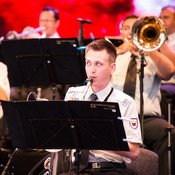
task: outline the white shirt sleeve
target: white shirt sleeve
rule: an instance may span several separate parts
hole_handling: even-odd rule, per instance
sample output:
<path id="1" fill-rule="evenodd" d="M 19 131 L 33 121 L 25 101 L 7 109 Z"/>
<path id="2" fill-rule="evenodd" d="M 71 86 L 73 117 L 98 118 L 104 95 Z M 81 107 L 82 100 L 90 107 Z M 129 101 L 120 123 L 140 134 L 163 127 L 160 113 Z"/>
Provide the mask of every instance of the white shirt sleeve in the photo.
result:
<path id="1" fill-rule="evenodd" d="M 8 77 L 7 66 L 1 62 L 0 63 L 0 86 L 5 92 L 8 98 L 9 100 L 10 98 L 10 87 Z M 3 115 L 3 113 L 2 106 L 0 106 L 0 119 Z"/>

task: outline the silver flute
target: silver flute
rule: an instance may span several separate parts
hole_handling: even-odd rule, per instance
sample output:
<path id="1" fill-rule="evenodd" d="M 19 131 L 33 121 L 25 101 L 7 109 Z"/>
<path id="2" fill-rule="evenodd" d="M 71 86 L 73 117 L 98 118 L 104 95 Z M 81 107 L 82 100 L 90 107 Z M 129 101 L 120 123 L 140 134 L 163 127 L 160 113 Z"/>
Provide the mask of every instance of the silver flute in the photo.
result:
<path id="1" fill-rule="evenodd" d="M 6 37 L 8 40 L 17 39 L 21 38 L 21 37 L 35 32 L 44 31 L 45 29 L 45 27 L 37 27 L 37 28 L 24 32 L 18 34 L 16 31 L 10 31 L 8 32 Z"/>

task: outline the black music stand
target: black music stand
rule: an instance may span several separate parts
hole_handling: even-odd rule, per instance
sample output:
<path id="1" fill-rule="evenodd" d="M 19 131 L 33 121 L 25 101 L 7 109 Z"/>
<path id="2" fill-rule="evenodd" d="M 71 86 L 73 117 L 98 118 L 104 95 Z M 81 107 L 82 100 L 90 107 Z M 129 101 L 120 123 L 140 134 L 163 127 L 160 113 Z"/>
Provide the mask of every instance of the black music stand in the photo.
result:
<path id="1" fill-rule="evenodd" d="M 124 129 L 122 120 L 117 118 L 121 116 L 119 108 L 118 103 L 101 102 L 73 101 L 28 101 L 20 102 L 22 101 L 14 102 L 2 101 L 2 105 L 9 129 L 12 140 L 13 147 L 23 149 L 75 149 L 79 150 L 84 149 L 91 149 L 127 151 L 129 151 L 128 145 L 126 141 L 126 137 Z M 78 168 L 80 166 L 77 164 Z"/>
<path id="2" fill-rule="evenodd" d="M 63 84 L 82 84 L 85 78 L 84 62 L 81 57 L 80 53 L 77 49 L 78 45 L 78 41 L 77 38 L 63 38 L 59 39 L 37 39 L 15 40 L 6 40 L 2 41 L 2 48 L 5 59 L 6 57 L 6 61 L 8 68 L 8 73 L 9 77 L 10 85 L 18 87 L 36 85 L 45 85 L 50 84 L 48 85 Z"/>

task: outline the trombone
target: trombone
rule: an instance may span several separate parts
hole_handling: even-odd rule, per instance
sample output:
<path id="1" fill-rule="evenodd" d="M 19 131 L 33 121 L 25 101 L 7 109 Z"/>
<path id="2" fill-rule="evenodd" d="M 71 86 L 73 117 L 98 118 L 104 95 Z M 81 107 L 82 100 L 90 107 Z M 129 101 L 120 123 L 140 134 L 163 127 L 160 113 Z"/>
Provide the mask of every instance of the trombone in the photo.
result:
<path id="1" fill-rule="evenodd" d="M 134 24 L 131 30 L 131 40 L 134 44 L 136 47 L 140 49 L 140 51 L 146 51 L 148 52 L 156 50 L 160 48 L 163 44 L 167 38 L 167 33 L 166 28 L 162 20 L 161 21 L 158 17 L 152 16 L 144 16 L 139 18 L 138 18 Z M 106 36 L 105 39 L 108 39 L 106 40 L 110 41 L 110 39 L 123 40 L 124 42 L 124 40 L 128 41 L 126 38 L 122 39 L 122 37 L 118 36 L 117 37 L 111 36 Z"/>

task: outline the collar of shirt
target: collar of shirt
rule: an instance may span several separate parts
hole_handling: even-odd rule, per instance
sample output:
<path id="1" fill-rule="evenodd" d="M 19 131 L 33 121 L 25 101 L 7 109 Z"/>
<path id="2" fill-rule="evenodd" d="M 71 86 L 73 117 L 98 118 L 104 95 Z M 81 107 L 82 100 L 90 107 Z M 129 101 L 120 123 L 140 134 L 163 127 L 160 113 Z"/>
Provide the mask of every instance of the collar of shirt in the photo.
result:
<path id="1" fill-rule="evenodd" d="M 167 43 L 171 48 L 171 49 L 175 50 L 175 32 L 168 35 L 168 40 L 166 41 Z"/>
<path id="2" fill-rule="evenodd" d="M 173 33 L 172 33 L 168 35 L 168 39 L 167 42 L 171 41 L 175 39 L 175 32 Z"/>
<path id="3" fill-rule="evenodd" d="M 94 94 L 96 94 L 98 98 L 98 101 L 104 101 L 104 100 L 106 97 L 110 92 L 112 87 L 110 83 L 105 87 L 105 88 L 100 91 Z M 91 87 L 88 89 L 88 91 L 86 95 L 85 100 L 89 100 L 90 95 L 93 93 L 94 93 Z"/>
<path id="4" fill-rule="evenodd" d="M 60 38 L 59 34 L 57 32 L 55 33 L 51 36 L 48 38 Z"/>

